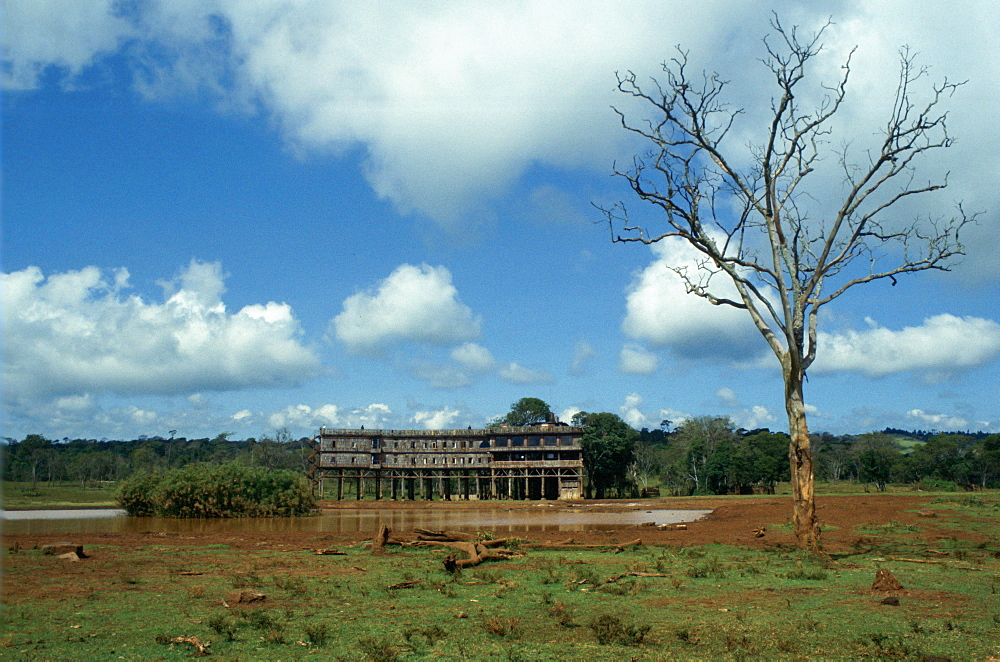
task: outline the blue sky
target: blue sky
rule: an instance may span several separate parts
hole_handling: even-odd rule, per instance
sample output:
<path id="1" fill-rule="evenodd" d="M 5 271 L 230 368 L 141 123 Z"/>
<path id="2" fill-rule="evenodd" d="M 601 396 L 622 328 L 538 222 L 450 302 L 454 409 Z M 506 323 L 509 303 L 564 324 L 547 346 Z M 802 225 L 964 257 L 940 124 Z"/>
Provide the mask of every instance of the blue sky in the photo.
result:
<path id="1" fill-rule="evenodd" d="M 965 237 L 967 258 L 951 272 L 919 274 L 859 288 L 823 310 L 824 344 L 806 388 L 811 430 L 853 434 L 887 427 L 1000 431 L 1000 278 L 997 271 L 1000 145 L 993 119 L 1000 99 L 1000 23 L 991 0 L 955 2 L 944 17 L 930 1 L 830 2 L 817 14 L 810 3 L 634 2 L 397 3 L 162 1 L 136 3 L 9 0 L 5 5 L 2 128 L 2 255 L 4 278 L 4 436 L 115 438 L 156 435 L 260 437 L 281 428 L 302 436 L 320 427 L 479 427 L 524 395 L 542 398 L 567 419 L 576 410 L 617 412 L 638 428 L 700 415 L 727 415 L 743 427 L 786 428 L 777 363 L 746 318 L 684 295 L 665 267 L 687 259 L 679 246 L 613 245 L 596 205 L 622 200 L 646 214 L 610 171 L 642 148 L 621 130 L 610 106 L 629 107 L 614 91 L 616 70 L 653 76 L 677 43 L 689 50 L 693 67 L 717 70 L 730 81 L 731 103 L 748 108 L 739 130 L 744 143 L 758 138 L 770 93 L 759 61 L 770 9 L 808 30 L 833 17 L 814 71 L 817 80 L 830 80 L 856 44 L 847 106 L 836 124 L 836 141 L 862 155 L 891 104 L 900 46 L 908 43 L 931 69 L 927 81 L 969 80 L 947 104 L 955 146 L 926 163 L 920 178 L 949 174 L 949 186 L 906 213 L 948 217 L 959 200 L 982 215 Z"/>

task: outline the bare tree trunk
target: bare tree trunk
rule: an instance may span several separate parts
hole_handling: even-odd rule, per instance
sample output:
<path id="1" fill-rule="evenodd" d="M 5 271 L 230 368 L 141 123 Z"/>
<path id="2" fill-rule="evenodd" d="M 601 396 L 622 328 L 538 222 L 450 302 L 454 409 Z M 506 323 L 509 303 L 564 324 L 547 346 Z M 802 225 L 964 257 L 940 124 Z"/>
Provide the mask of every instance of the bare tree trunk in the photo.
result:
<path id="1" fill-rule="evenodd" d="M 793 493 L 793 523 L 795 535 L 800 548 L 818 551 L 820 546 L 820 530 L 815 508 L 813 460 L 804 404 L 801 373 L 791 371 L 785 375 L 786 386 L 785 399 L 789 425 L 791 482 Z"/>

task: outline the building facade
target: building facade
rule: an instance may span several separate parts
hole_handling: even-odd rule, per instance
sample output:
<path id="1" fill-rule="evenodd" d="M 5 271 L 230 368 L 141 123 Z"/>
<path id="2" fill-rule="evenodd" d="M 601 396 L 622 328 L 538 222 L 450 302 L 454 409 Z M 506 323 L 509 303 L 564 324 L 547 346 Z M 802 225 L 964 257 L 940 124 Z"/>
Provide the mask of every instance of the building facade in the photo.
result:
<path id="1" fill-rule="evenodd" d="M 322 428 L 314 439 L 309 475 L 318 496 L 337 499 L 373 497 L 377 499 L 577 499 L 583 497 L 583 465 L 581 443 L 584 428 L 553 423 L 534 426 L 455 430 L 379 430 Z"/>

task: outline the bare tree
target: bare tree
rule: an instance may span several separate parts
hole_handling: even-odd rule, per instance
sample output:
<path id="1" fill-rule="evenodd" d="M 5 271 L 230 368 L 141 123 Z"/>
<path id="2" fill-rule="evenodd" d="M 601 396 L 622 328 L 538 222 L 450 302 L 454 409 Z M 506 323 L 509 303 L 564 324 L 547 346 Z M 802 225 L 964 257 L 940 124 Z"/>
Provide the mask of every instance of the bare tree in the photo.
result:
<path id="1" fill-rule="evenodd" d="M 833 120 L 844 101 L 852 65 L 849 54 L 834 85 L 822 85 L 821 101 L 807 109 L 797 99 L 810 62 L 821 50 L 820 38 L 829 24 L 806 39 L 793 28 L 784 28 L 776 15 L 771 24 L 775 34 L 763 41 L 766 54 L 762 61 L 778 85 L 761 139 L 746 150 L 729 137 L 745 109 L 733 108 L 722 99 L 729 83 L 715 74 L 689 75 L 687 53 L 678 47 L 678 55 L 662 66 L 666 78 L 641 85 L 633 72 L 618 76 L 618 90 L 640 102 L 652 115 L 634 124 L 617 108 L 623 128 L 651 142 L 650 152 L 634 158 L 631 169 L 615 171 L 641 200 L 655 205 L 665 225 L 651 233 L 629 214 L 623 203 L 601 208 L 611 228 L 613 241 L 652 244 L 673 236 L 684 240 L 699 254 L 699 269 L 672 266 L 689 291 L 715 305 L 745 309 L 781 364 L 789 429 L 794 531 L 800 548 L 819 549 L 820 531 L 815 509 L 813 462 L 802 389 L 807 370 L 816 358 L 818 311 L 854 286 L 903 274 L 931 269 L 948 270 L 953 258 L 964 253 L 958 233 L 973 218 L 959 207 L 954 218 L 917 218 L 902 224 L 889 216 L 912 197 L 944 188 L 948 178 L 920 183 L 914 169 L 921 157 L 951 144 L 941 103 L 960 85 L 949 81 L 923 86 L 927 70 L 917 66 L 910 50 L 901 49 L 898 87 L 881 136 L 859 161 L 849 160 L 847 148 L 830 147 Z M 842 198 L 817 210 L 826 193 L 822 177 L 815 174 L 824 156 L 834 155 L 843 179 Z M 713 275 L 733 284 L 729 297 L 712 288 Z M 926 100 L 917 102 L 916 87 L 926 87 Z"/>

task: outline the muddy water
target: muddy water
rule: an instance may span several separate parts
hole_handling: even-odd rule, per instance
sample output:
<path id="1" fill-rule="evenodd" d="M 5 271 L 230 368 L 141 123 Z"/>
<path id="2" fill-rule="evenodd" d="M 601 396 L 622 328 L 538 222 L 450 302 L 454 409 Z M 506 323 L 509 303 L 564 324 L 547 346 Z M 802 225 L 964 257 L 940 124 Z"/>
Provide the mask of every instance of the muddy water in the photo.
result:
<path id="1" fill-rule="evenodd" d="M 418 528 L 476 531 L 487 529 L 500 534 L 540 531 L 587 531 L 612 529 L 627 525 L 653 522 L 657 525 L 698 520 L 710 512 L 706 510 L 651 510 L 639 509 L 607 511 L 594 508 L 563 508 L 512 509 L 495 507 L 453 509 L 438 507 L 375 510 L 343 508 L 323 511 L 321 515 L 301 518 L 254 518 L 221 520 L 127 517 L 119 510 L 2 511 L 2 531 L 9 534 L 58 534 L 120 532 L 266 533 L 289 532 L 310 532 L 334 534 L 374 534 L 381 522 L 397 532 Z"/>

